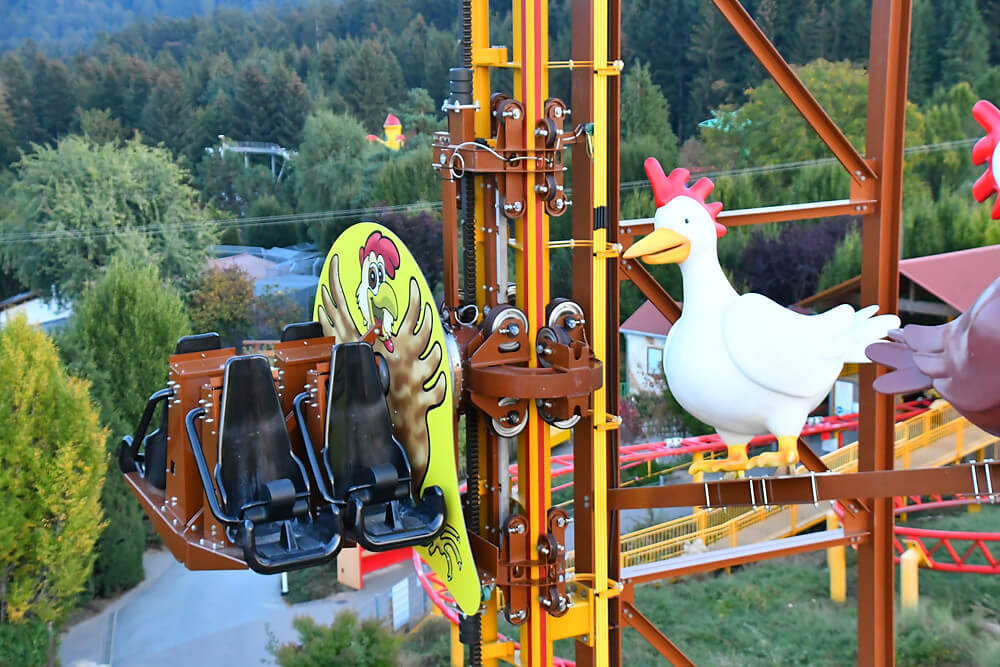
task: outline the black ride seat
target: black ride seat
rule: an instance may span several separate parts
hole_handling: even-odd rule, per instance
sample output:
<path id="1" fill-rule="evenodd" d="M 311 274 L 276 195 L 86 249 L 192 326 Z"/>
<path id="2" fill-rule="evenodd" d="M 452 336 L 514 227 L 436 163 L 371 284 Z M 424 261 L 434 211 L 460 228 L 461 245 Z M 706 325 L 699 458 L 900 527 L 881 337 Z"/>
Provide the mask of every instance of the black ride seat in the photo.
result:
<path id="1" fill-rule="evenodd" d="M 336 344 L 332 350 L 330 388 L 328 395 L 325 442 L 322 457 L 325 470 L 320 471 L 315 458 L 311 458 L 316 479 L 330 481 L 332 488 L 331 500 L 341 506 L 344 513 L 346 535 L 369 551 L 382 551 L 430 543 L 444 528 L 445 508 L 443 494 L 438 486 L 426 488 L 417 503 L 411 493 L 411 467 L 404 449 L 393 435 L 392 424 L 373 350 L 367 342 Z M 312 452 L 312 446 L 307 442 L 307 451 Z"/>
<path id="2" fill-rule="evenodd" d="M 335 508 L 325 505 L 314 518 L 310 512 L 308 478 L 300 461 L 292 454 L 290 440 L 267 358 L 261 355 L 236 356 L 227 361 L 222 390 L 218 458 L 214 478 L 222 499 L 218 501 L 193 422 L 205 409 L 197 408 L 188 414 L 188 433 L 212 512 L 221 523 L 236 529 L 236 543 L 243 547 L 245 560 L 255 572 L 272 573 L 321 563 L 331 559 L 339 549 L 341 540 L 339 515 Z"/>

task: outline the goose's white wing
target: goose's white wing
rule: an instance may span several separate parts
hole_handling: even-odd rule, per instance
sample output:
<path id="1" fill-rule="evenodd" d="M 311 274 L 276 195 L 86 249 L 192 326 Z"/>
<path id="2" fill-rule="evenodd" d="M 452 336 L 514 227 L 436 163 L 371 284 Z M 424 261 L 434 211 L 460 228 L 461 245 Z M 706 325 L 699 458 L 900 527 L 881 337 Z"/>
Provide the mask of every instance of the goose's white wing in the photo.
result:
<path id="1" fill-rule="evenodd" d="M 732 300 L 723 314 L 723 337 L 726 350 L 740 371 L 756 384 L 786 395 L 807 398 L 827 390 L 839 375 L 851 340 L 851 331 L 855 318 L 855 310 L 849 305 L 842 305 L 819 315 L 803 315 L 792 311 L 759 294 L 749 293 Z"/>

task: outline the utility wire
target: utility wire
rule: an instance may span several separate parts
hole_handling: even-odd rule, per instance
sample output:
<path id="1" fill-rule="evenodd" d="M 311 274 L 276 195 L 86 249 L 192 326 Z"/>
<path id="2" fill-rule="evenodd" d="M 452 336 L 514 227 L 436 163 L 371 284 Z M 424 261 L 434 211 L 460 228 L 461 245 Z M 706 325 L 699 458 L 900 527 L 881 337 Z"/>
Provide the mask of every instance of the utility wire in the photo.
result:
<path id="1" fill-rule="evenodd" d="M 42 231 L 0 233 L 0 245 L 10 245 L 69 240 L 96 240 L 115 236 L 125 232 L 136 232 L 141 234 L 174 233 L 205 227 L 221 230 L 239 227 L 257 228 L 281 225 L 331 221 L 358 217 L 375 216 L 387 213 L 404 212 L 415 209 L 441 210 L 441 202 L 419 202 L 410 204 L 322 211 L 274 216 L 213 219 L 150 224 L 145 226 L 107 229 L 61 229 Z M 833 157 L 735 169 L 698 172 L 695 176 L 719 177 L 778 173 L 838 163 Z M 928 153 L 967 147 L 973 145 L 978 139 L 961 139 L 919 146 L 907 147 L 904 154 Z M 621 182 L 620 191 L 631 191 L 650 187 L 648 180 Z"/>

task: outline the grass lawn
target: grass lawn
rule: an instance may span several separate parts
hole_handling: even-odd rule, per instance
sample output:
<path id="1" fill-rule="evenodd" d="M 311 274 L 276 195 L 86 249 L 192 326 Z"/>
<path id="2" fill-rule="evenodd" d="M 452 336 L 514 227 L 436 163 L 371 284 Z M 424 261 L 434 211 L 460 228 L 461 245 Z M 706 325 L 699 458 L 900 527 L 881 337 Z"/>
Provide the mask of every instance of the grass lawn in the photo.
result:
<path id="1" fill-rule="evenodd" d="M 636 587 L 636 606 L 699 665 L 848 665 L 856 662 L 856 587 L 854 551 L 848 550 L 848 603 L 842 606 L 830 601 L 825 552 L 760 563 L 735 570 L 732 575 L 719 574 Z M 920 570 L 921 609 L 916 614 L 897 614 L 897 663 L 903 665 L 1000 665 L 1000 576 L 957 574 Z M 932 515 L 911 514 L 908 524 L 930 528 L 1000 532 L 1000 507 L 985 506 L 980 513 L 969 514 L 961 509 Z M 624 662 L 631 667 L 663 664 L 662 657 L 632 629 L 626 629 L 623 642 Z"/>

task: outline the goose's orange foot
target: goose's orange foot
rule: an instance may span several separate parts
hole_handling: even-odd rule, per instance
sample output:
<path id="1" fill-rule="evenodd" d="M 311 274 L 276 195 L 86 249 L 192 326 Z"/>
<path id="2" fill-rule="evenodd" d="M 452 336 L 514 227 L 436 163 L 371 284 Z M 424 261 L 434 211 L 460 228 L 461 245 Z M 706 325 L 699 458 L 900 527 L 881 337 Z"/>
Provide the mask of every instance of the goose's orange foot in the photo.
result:
<path id="1" fill-rule="evenodd" d="M 745 470 L 748 466 L 748 461 L 746 449 L 746 443 L 736 445 L 727 445 L 727 457 L 723 459 L 709 459 L 693 463 L 690 467 L 688 471 L 692 476 L 701 472 L 740 471 Z"/>
<path id="2" fill-rule="evenodd" d="M 766 452 L 758 455 L 750 459 L 749 463 L 749 467 L 769 467 L 792 466 L 798 463 L 798 455 L 797 436 L 783 436 L 778 438 L 779 444 L 778 450 L 774 452 Z"/>

